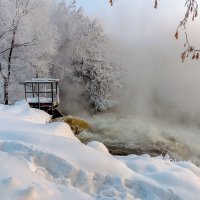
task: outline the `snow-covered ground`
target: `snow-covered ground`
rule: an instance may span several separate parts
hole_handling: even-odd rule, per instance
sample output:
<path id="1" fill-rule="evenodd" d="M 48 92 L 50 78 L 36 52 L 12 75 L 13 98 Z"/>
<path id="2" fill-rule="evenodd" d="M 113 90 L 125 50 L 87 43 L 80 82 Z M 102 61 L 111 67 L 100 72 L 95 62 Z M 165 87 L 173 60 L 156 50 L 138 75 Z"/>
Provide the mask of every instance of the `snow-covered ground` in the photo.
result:
<path id="1" fill-rule="evenodd" d="M 138 156 L 132 155 L 124 157 L 111 156 L 104 145 L 98 142 L 91 142 L 87 146 L 83 144 L 76 138 L 67 124 L 61 122 L 49 123 L 51 117 L 44 112 L 36 109 L 31 109 L 24 100 L 11 106 L 0 105 L 0 200 L 14 200 L 46 200 L 56 199 L 61 200 L 83 200 L 87 199 L 118 200 L 122 199 L 165 200 L 199 200 L 200 194 L 200 169 L 193 164 L 185 161 L 179 162 L 171 162 L 168 157 L 157 157 L 153 158 L 147 155 Z"/>

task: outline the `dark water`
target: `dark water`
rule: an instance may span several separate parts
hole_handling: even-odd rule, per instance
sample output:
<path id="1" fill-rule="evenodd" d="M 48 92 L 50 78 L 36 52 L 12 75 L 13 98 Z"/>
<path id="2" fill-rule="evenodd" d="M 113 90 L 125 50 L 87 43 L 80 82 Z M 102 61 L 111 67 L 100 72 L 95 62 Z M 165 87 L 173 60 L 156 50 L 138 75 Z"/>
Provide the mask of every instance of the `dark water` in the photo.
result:
<path id="1" fill-rule="evenodd" d="M 151 122 L 147 120 L 142 120 L 131 116 L 125 117 L 120 117 L 112 115 L 107 114 L 102 116 L 96 116 L 88 119 L 92 125 L 94 129 L 92 132 L 83 132 L 78 136 L 81 141 L 86 144 L 91 141 L 98 141 L 104 143 L 108 149 L 111 154 L 116 155 L 121 155 L 138 154 L 136 155 L 148 154 L 152 156 L 164 156 L 168 154 L 171 160 L 189 160 L 193 162 L 199 162 L 200 158 L 199 152 L 200 148 L 199 147 L 200 141 L 198 135 L 200 136 L 199 130 L 188 129 L 181 127 L 172 127 L 168 125 L 160 124 L 156 122 Z"/>
<path id="2" fill-rule="evenodd" d="M 119 142 L 121 143 L 113 142 L 114 143 L 106 141 L 107 138 L 93 137 L 88 137 L 83 135 L 85 134 L 82 134 L 78 136 L 81 141 L 86 144 L 89 142 L 94 141 L 99 141 L 105 144 L 109 151 L 112 155 L 119 155 L 124 156 L 132 154 L 140 155 L 144 154 L 148 154 L 152 156 L 160 156 L 160 155 L 164 156 L 167 154 L 169 155 L 171 159 L 176 160 L 188 160 L 191 158 L 191 154 L 190 150 L 188 146 L 182 143 L 177 141 L 173 138 L 169 138 L 168 142 L 168 146 L 167 144 L 161 141 L 158 141 L 154 143 L 149 141 L 149 143 L 147 144 L 138 143 L 131 146 L 126 144 L 125 142 Z M 89 134 L 94 134 L 95 136 L 95 133 L 91 133 Z"/>

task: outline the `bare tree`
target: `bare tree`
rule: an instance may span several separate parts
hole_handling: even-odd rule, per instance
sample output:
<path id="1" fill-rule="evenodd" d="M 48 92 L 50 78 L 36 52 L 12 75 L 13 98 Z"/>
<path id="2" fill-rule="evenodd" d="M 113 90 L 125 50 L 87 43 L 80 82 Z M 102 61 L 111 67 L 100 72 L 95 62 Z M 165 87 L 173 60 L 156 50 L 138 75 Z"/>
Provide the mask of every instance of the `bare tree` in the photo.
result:
<path id="1" fill-rule="evenodd" d="M 4 74 L 3 72 L 1 64 L 0 65 L 0 72 L 3 78 L 4 82 L 4 103 L 7 104 L 8 104 L 8 87 L 10 79 L 11 72 L 11 68 L 13 56 L 13 51 L 19 47 L 24 47 L 28 45 L 35 45 L 35 40 L 24 42 L 26 43 L 19 43 L 19 45 L 16 41 L 16 35 L 20 24 L 23 19 L 33 8 L 30 4 L 29 0 L 25 0 L 27 1 L 19 1 L 7 2 L 8 4 L 4 7 L 11 6 L 15 7 L 13 15 L 12 24 L 1 34 L 1 38 L 4 37 L 9 34 L 10 38 L 10 44 L 0 51 L 0 54 L 2 54 L 4 59 L 7 61 L 7 72 L 4 71 Z M 7 23 L 3 18 L 2 22 L 6 24 Z M 10 7 L 6 8 L 9 9 L 9 8 Z"/>
<path id="2" fill-rule="evenodd" d="M 11 82 L 11 74 L 15 67 L 18 67 L 18 72 L 20 69 L 20 67 L 24 67 L 25 65 L 32 64 L 34 67 L 36 60 L 42 60 L 41 58 L 45 57 L 49 50 L 48 43 L 51 43 L 52 35 L 56 33 L 55 28 L 48 25 L 47 26 L 48 22 L 38 23 L 36 22 L 40 22 L 32 19 L 36 19 L 36 13 L 40 14 L 38 9 L 39 7 L 38 1 L 28 0 L 0 0 L 0 58 L 0 73 L 3 79 L 4 101 L 5 105 L 9 103 L 9 86 Z M 14 71 L 17 72 L 17 70 Z"/>

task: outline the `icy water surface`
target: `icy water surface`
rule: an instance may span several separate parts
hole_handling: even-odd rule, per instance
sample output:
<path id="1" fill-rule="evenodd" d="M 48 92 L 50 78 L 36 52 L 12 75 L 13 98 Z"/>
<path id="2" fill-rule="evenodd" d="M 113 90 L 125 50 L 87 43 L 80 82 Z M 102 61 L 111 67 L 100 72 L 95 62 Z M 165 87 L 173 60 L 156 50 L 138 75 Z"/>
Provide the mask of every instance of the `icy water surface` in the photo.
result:
<path id="1" fill-rule="evenodd" d="M 179 126 L 175 127 L 170 126 L 166 124 L 155 121 L 142 120 L 132 116 L 116 116 L 109 114 L 103 114 L 105 115 L 95 116 L 88 119 L 95 129 L 91 132 L 84 132 L 79 135 L 79 139 L 85 143 L 96 140 L 101 142 L 105 144 L 111 153 L 115 155 L 122 155 L 135 154 L 139 155 L 144 154 L 149 154 L 152 156 L 166 155 L 167 153 L 171 159 L 178 160 L 189 160 L 193 162 L 200 163 L 200 130 L 197 128 L 187 128 Z"/>

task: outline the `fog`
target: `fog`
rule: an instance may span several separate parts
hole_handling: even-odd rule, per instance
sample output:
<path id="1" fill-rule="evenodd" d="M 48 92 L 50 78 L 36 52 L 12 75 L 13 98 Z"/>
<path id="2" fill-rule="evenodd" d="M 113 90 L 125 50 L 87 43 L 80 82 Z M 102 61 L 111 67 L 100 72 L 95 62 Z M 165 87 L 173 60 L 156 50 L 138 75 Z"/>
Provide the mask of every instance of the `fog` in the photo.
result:
<path id="1" fill-rule="evenodd" d="M 120 97 L 119 110 L 125 112 L 151 118 L 154 117 L 172 123 L 179 123 L 187 125 L 200 125 L 200 65 L 199 61 L 194 61 L 189 58 L 183 64 L 180 56 L 184 48 L 185 35 L 183 30 L 178 41 L 174 36 L 179 22 L 182 18 L 184 14 L 184 1 L 180 0 L 172 1 L 160 1 L 158 9 L 153 9 L 153 1 L 137 0 L 133 2 L 129 0 L 123 0 L 115 1 L 114 6 L 110 7 L 107 2 L 86 0 L 83 4 L 80 0 L 79 3 L 85 9 L 87 14 L 92 18 L 96 17 L 103 26 L 109 38 L 108 50 L 114 53 L 116 63 L 120 63 L 124 72 L 122 91 Z M 191 43 L 200 47 L 199 35 L 200 31 L 200 24 L 197 22 L 190 22 L 187 29 Z"/>
<path id="2" fill-rule="evenodd" d="M 109 6 L 108 1 L 96 0 L 78 0 L 78 4 L 84 8 L 87 15 L 94 19 L 97 18 L 104 28 L 105 32 L 108 36 L 108 51 L 112 52 L 115 62 L 122 67 L 123 73 L 122 85 L 118 98 L 119 103 L 116 109 L 111 113 L 103 113 L 89 119 L 96 128 L 95 133 L 82 133 L 80 137 L 101 141 L 109 147 L 116 150 L 129 147 L 128 154 L 133 153 L 148 153 L 152 155 L 159 155 L 165 148 L 165 153 L 169 153 L 170 157 L 183 160 L 194 159 L 200 164 L 199 148 L 200 106 L 200 61 L 193 60 L 189 58 L 183 63 L 181 60 L 181 54 L 184 50 L 185 34 L 185 30 L 180 31 L 179 38 L 177 41 L 174 36 L 178 25 L 184 14 L 185 9 L 183 0 L 163 0 L 159 1 L 158 9 L 153 9 L 154 1 L 137 0 L 133 1 L 129 0 L 122 0 L 114 1 L 114 7 Z M 188 24 L 187 30 L 190 43 L 200 48 L 200 24 L 198 19 Z"/>

